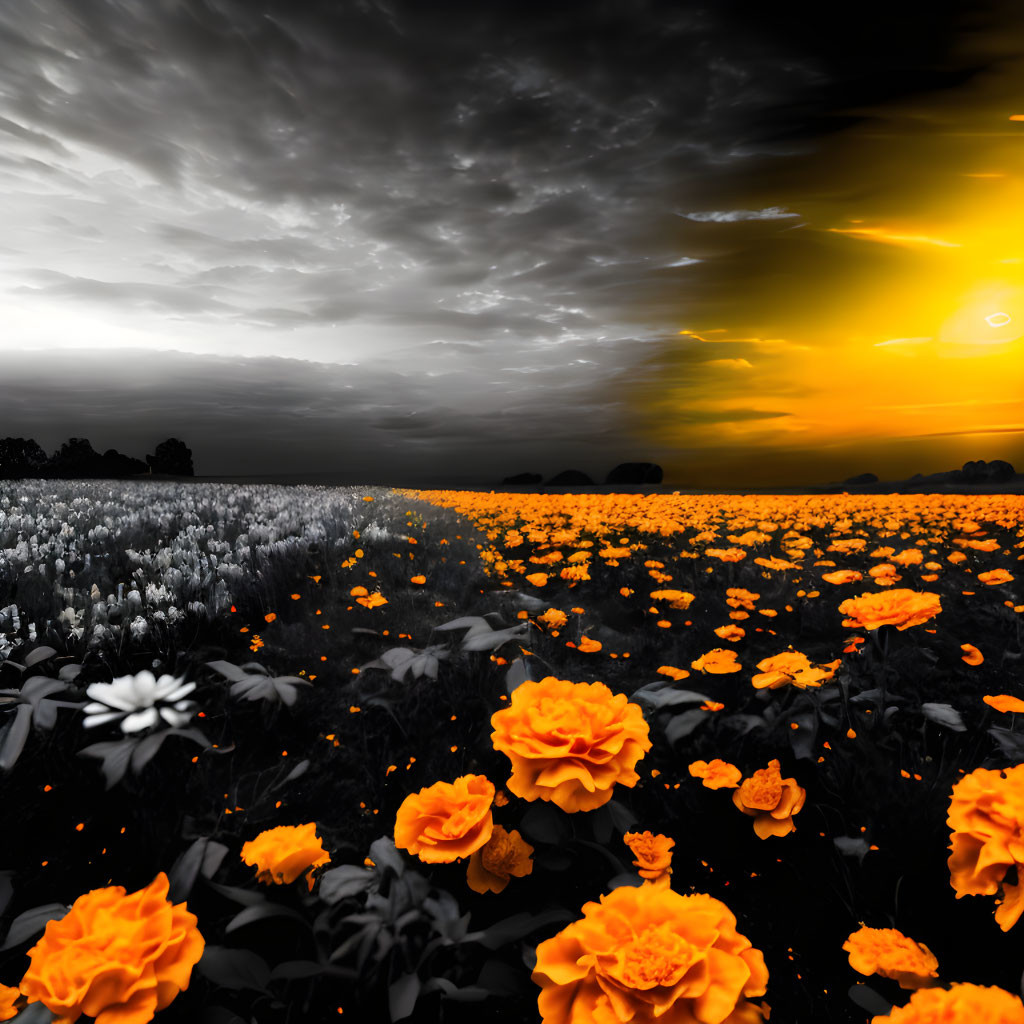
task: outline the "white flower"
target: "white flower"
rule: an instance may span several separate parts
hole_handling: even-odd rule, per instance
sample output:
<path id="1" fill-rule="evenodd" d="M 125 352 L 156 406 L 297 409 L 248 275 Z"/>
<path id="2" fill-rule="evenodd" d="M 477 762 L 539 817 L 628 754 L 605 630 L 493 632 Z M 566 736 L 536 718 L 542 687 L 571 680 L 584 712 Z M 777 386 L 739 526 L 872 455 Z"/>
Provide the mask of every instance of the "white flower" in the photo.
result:
<path id="1" fill-rule="evenodd" d="M 181 699 L 194 690 L 197 685 L 193 682 L 182 685 L 185 677 L 175 678 L 167 673 L 157 680 L 152 671 L 144 670 L 136 674 L 116 678 L 110 683 L 91 683 L 85 692 L 95 700 L 82 708 L 87 716 L 83 724 L 86 729 L 112 721 L 124 716 L 120 726 L 124 733 L 137 732 L 157 724 L 161 717 L 173 727 L 182 727 L 189 719 L 195 703 Z M 172 707 L 157 705 L 161 702 L 175 702 Z"/>

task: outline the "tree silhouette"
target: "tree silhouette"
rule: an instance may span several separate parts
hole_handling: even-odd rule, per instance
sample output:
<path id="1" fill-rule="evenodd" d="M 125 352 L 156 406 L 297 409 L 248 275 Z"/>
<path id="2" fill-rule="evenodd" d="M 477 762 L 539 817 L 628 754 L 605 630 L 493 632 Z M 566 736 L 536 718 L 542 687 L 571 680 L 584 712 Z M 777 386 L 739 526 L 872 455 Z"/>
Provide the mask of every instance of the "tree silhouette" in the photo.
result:
<path id="1" fill-rule="evenodd" d="M 15 479 L 39 476 L 47 461 L 47 455 L 34 439 L 5 437 L 0 440 L 0 479 Z"/>
<path id="2" fill-rule="evenodd" d="M 194 476 L 191 450 L 183 442 L 176 438 L 170 438 L 157 445 L 154 455 L 146 455 L 146 462 L 153 473 L 180 476 Z"/>
<path id="3" fill-rule="evenodd" d="M 85 478 L 101 476 L 103 467 L 102 458 L 93 448 L 87 438 L 72 437 L 56 450 L 44 470 L 44 475 L 65 478 Z"/>

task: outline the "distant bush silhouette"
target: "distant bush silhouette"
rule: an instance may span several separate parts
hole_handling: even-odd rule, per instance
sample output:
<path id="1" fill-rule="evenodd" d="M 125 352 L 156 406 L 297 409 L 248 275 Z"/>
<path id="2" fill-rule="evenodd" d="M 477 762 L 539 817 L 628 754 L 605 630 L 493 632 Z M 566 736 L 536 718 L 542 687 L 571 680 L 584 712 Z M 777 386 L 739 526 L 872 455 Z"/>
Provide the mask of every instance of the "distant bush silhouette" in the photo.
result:
<path id="1" fill-rule="evenodd" d="M 182 476 L 195 476 L 194 471 L 191 450 L 181 441 L 176 438 L 169 438 L 157 446 L 154 455 L 146 455 L 146 462 L 153 473 Z"/>
<path id="2" fill-rule="evenodd" d="M 39 477 L 48 460 L 44 451 L 34 439 L 29 439 L 8 437 L 0 439 L 0 479 L 13 479 Z"/>

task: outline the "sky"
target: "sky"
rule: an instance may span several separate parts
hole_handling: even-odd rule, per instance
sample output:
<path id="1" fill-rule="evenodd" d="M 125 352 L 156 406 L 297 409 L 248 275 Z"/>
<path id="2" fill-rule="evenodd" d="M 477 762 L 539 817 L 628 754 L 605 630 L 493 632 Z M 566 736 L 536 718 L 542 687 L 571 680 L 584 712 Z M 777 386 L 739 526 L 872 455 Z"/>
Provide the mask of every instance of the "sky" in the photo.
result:
<path id="1" fill-rule="evenodd" d="M 186 441 L 199 476 L 333 474 L 339 482 L 414 486 L 498 484 L 505 475 L 582 470 L 598 482 L 620 461 L 656 461 L 670 484 L 699 488 L 821 484 L 872 471 L 886 481 L 1001 457 L 1024 471 L 1024 6 L 1003 0 L 712 2 L 653 0 L 335 0 L 6 0 L 0 7 L 0 436 L 34 437 L 49 454 L 72 435 L 141 458 L 171 435 Z"/>

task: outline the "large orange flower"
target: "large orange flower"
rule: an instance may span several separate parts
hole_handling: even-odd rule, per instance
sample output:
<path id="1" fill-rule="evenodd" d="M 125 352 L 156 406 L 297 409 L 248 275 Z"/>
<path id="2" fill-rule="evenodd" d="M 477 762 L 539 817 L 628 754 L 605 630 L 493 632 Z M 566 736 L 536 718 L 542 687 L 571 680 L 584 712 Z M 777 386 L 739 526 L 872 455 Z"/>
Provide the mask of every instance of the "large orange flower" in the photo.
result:
<path id="1" fill-rule="evenodd" d="M 736 651 L 717 648 L 710 651 L 691 663 L 691 667 L 702 672 L 714 674 L 731 674 L 742 670 L 742 666 L 738 663 Z"/>
<path id="2" fill-rule="evenodd" d="M 19 988 L 0 984 L 0 1021 L 5 1021 L 13 1018 L 17 1015 L 19 1011 L 15 1006 L 16 1001 L 22 996 Z"/>
<path id="3" fill-rule="evenodd" d="M 503 826 L 495 824 L 491 837 L 485 845 L 470 856 L 467 872 L 467 883 L 472 890 L 482 894 L 487 892 L 500 893 L 507 887 L 510 876 L 523 877 L 532 873 L 533 863 L 531 859 L 534 848 L 523 840 L 518 830 L 507 832 Z"/>
<path id="4" fill-rule="evenodd" d="M 874 1016 L 870 1024 L 975 1024 L 980 1021 L 986 1024 L 1024 1024 L 1024 1005 L 1018 996 L 996 986 L 981 986 L 968 983 L 953 983 L 948 990 L 941 988 L 926 988 L 915 992 L 905 1006 L 893 1008 L 888 1015 Z"/>
<path id="5" fill-rule="evenodd" d="M 244 843 L 241 849 L 241 858 L 244 863 L 258 868 L 257 881 L 266 884 L 290 884 L 308 867 L 307 882 L 310 892 L 314 883 L 314 869 L 330 862 L 330 856 L 322 849 L 322 840 L 316 836 L 316 823 L 308 823 L 300 826 L 279 826 L 262 832 L 253 840 Z"/>
<path id="6" fill-rule="evenodd" d="M 707 894 L 681 895 L 670 888 L 646 882 L 638 887 L 624 886 L 583 905 L 584 917 L 538 945 L 532 979 L 542 988 L 537 1002 L 544 1024 L 589 1024 L 655 1020 L 669 1024 L 735 1024 L 762 1019 L 758 1008 L 741 997 L 764 995 L 769 977 L 762 953 L 736 930 L 736 918 L 725 904 Z"/>
<path id="7" fill-rule="evenodd" d="M 924 623 L 942 611 L 940 595 L 929 592 L 918 592 L 908 589 L 896 589 L 884 592 L 866 593 L 856 598 L 847 599 L 840 604 L 839 611 L 848 617 L 843 623 L 844 627 L 851 628 L 876 629 L 883 625 L 890 624 L 902 631 L 910 627 Z"/>
<path id="8" fill-rule="evenodd" d="M 740 770 L 735 766 L 721 759 L 715 758 L 710 763 L 702 760 L 695 761 L 688 766 L 689 773 L 692 777 L 703 779 L 702 784 L 708 789 L 733 788 L 738 786 L 742 777 Z"/>
<path id="9" fill-rule="evenodd" d="M 450 863 L 472 854 L 483 847 L 490 839 L 493 831 L 492 805 L 496 787 L 483 775 L 463 775 L 451 783 L 441 781 L 406 797 L 397 812 L 394 833 L 395 846 L 416 855 L 425 863 Z"/>
<path id="10" fill-rule="evenodd" d="M 546 799 L 569 813 L 596 809 L 610 801 L 615 783 L 632 787 L 640 780 L 634 766 L 652 746 L 642 709 L 599 682 L 578 684 L 548 676 L 538 682 L 527 680 L 514 689 L 509 705 L 491 716 L 493 747 L 509 756 L 513 772 L 506 785 L 513 794 L 527 800 Z"/>
<path id="11" fill-rule="evenodd" d="M 947 823 L 952 831 L 950 847 L 951 853 L 947 861 L 952 886 L 958 899 L 966 895 L 994 895 L 1001 889 L 1001 902 L 995 911 L 995 919 L 1002 931 L 1008 931 L 1018 920 L 1024 910 L 1024 877 L 1019 877 L 1016 885 L 1003 881 L 1010 867 L 1024 868 L 1024 764 L 1002 769 L 977 769 L 962 778 L 953 786 Z"/>
<path id="12" fill-rule="evenodd" d="M 799 786 L 794 778 L 781 779 L 779 759 L 772 759 L 767 768 L 756 771 L 733 792 L 733 804 L 746 814 L 755 817 L 754 829 L 759 838 L 766 839 L 770 836 L 782 837 L 795 830 L 792 817 L 802 809 L 806 796 L 806 790 Z"/>
<path id="13" fill-rule="evenodd" d="M 27 953 L 31 961 L 19 987 L 30 1003 L 38 1001 L 67 1024 L 73 1024 L 82 1013 L 97 1018 L 97 1024 L 145 1024 L 188 988 L 193 967 L 201 959 L 206 942 L 196 928 L 198 917 L 187 911 L 185 902 L 173 905 L 167 898 L 169 879 L 163 871 L 148 886 L 127 896 L 123 885 L 95 889 L 79 897 L 64 918 L 47 923 L 43 936 Z"/>
<path id="14" fill-rule="evenodd" d="M 862 924 L 859 930 L 849 936 L 842 949 L 848 953 L 851 967 L 863 975 L 868 976 L 875 974 L 897 981 L 902 989 L 916 989 L 936 984 L 938 961 L 927 946 L 918 943 L 893 928 L 870 928 Z"/>

